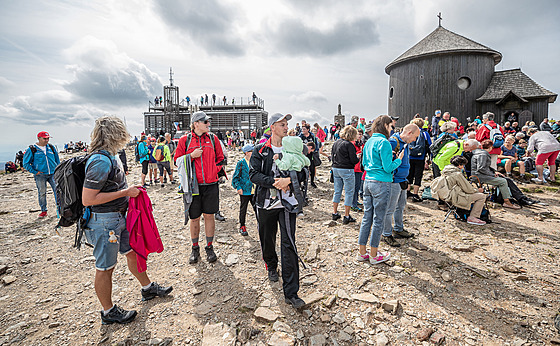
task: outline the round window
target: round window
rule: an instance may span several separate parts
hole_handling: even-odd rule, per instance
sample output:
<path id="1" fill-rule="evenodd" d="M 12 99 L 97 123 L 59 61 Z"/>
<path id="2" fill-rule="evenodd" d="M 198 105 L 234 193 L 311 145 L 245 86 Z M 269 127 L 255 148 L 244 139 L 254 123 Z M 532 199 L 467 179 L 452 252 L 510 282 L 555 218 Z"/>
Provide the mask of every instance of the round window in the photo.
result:
<path id="1" fill-rule="evenodd" d="M 469 88 L 471 85 L 471 81 L 469 77 L 462 77 L 457 80 L 457 85 L 461 90 L 465 90 Z"/>
<path id="2" fill-rule="evenodd" d="M 390 88 L 389 97 L 392 98 L 393 98 L 394 92 L 394 88 L 392 87 Z"/>

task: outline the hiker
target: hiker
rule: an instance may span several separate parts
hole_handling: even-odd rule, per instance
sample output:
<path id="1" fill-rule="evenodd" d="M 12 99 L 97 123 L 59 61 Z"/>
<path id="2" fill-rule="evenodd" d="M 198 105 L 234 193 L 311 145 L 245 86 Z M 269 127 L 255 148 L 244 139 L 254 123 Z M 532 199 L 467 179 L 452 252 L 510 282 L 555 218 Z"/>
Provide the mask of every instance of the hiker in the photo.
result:
<path id="1" fill-rule="evenodd" d="M 170 133 L 165 133 L 165 143 L 168 147 L 170 152 L 170 157 L 173 158 L 176 150 L 177 144 L 175 141 L 174 142 Z M 176 167 L 173 160 L 170 160 L 170 166 L 172 173 L 176 168 Z"/>
<path id="2" fill-rule="evenodd" d="M 489 152 L 490 153 L 491 161 L 490 168 L 491 166 L 493 170 L 497 170 L 497 164 L 498 156 L 501 152 L 500 148 L 503 144 L 504 140 L 504 131 L 499 125 L 494 122 L 495 114 L 488 112 L 483 115 L 483 124 L 477 129 L 476 140 L 480 143 L 487 139 L 489 139 L 493 142 L 493 146 Z"/>
<path id="3" fill-rule="evenodd" d="M 357 131 L 355 127 L 348 125 L 340 133 L 341 138 L 333 144 L 331 153 L 332 157 L 332 168 L 334 180 L 333 207 L 332 220 L 337 220 L 341 218 L 338 208 L 341 198 L 343 187 L 345 191 L 344 210 L 343 224 L 346 225 L 357 221 L 350 215 L 352 204 L 354 198 L 355 182 L 355 175 L 354 170 L 355 166 L 359 161 L 353 142 L 357 139 Z"/>
<path id="4" fill-rule="evenodd" d="M 232 178 L 232 186 L 240 196 L 239 222 L 240 226 L 239 231 L 242 236 L 247 236 L 248 234 L 246 227 L 246 214 L 248 205 L 250 201 L 256 216 L 256 211 L 254 199 L 253 200 L 255 187 L 250 180 L 249 174 L 250 160 L 254 146 L 250 144 L 246 144 L 242 149 L 244 156 L 244 158 L 238 161 Z"/>
<path id="5" fill-rule="evenodd" d="M 93 153 L 87 161 L 82 196 L 82 205 L 91 207 L 91 216 L 86 228 L 85 233 L 88 242 L 94 246 L 93 252 L 96 270 L 95 279 L 95 291 L 103 309 L 100 313 L 103 324 L 121 323 L 128 323 L 135 319 L 137 312 L 133 310 L 128 311 L 114 304 L 111 297 L 112 289 L 112 275 L 117 262 L 117 253 L 126 255 L 128 268 L 142 286 L 141 293 L 143 301 L 166 296 L 172 291 L 172 287 L 163 287 L 156 283 L 151 281 L 145 271 L 140 273 L 137 267 L 137 255 L 131 248 L 129 239 L 130 235 L 126 227 L 126 215 L 129 197 L 136 197 L 140 194 L 139 186 L 128 187 L 121 161 L 115 157 L 117 151 L 126 146 L 130 136 L 123 122 L 119 118 L 111 116 L 104 116 L 96 120 L 94 128 L 91 134 L 91 152 Z M 106 153 L 95 153 L 102 150 Z"/>
<path id="6" fill-rule="evenodd" d="M 250 179 L 256 186 L 255 195 L 256 199 L 258 227 L 262 253 L 262 257 L 265 262 L 269 280 L 276 283 L 279 279 L 278 274 L 278 257 L 276 251 L 276 234 L 280 227 L 282 277 L 285 302 L 297 309 L 304 307 L 306 303 L 298 297 L 299 285 L 299 267 L 297 251 L 295 244 L 296 222 L 296 213 L 291 213 L 281 204 L 276 208 L 267 211 L 266 207 L 269 203 L 270 195 L 270 189 L 274 188 L 281 191 L 281 198 L 295 206 L 297 199 L 288 192 L 290 184 L 298 184 L 289 177 L 280 177 L 280 173 L 274 161 L 273 156 L 282 152 L 282 140 L 288 133 L 288 121 L 293 117 L 289 114 L 274 113 L 268 120 L 271 136 L 265 143 L 257 145 L 254 150 L 250 162 Z"/>
<path id="7" fill-rule="evenodd" d="M 199 194 L 192 196 L 192 202 L 189 206 L 185 205 L 185 210 L 190 219 L 190 232 L 192 243 L 192 250 L 189 260 L 189 264 L 196 264 L 200 258 L 199 236 L 200 232 L 200 219 L 203 215 L 207 246 L 205 248 L 208 263 L 216 262 L 217 258 L 213 246 L 215 227 L 214 214 L 219 211 L 219 200 L 218 173 L 224 158 L 224 153 L 217 137 L 209 131 L 211 118 L 202 111 L 194 112 L 191 119 L 191 134 L 180 138 L 175 155 L 175 162 L 180 156 L 191 155 L 189 160 L 194 161 L 194 167 L 199 190 Z"/>
<path id="8" fill-rule="evenodd" d="M 21 150 L 17 152 L 15 156 L 15 161 L 16 169 L 22 168 L 23 170 L 23 162 L 24 154 Z"/>
<path id="9" fill-rule="evenodd" d="M 419 195 L 419 189 L 421 185 L 424 170 L 427 169 L 430 162 L 431 154 L 429 147 L 432 143 L 430 136 L 426 128 L 423 127 L 425 121 L 420 118 L 412 119 L 411 123 L 419 127 L 421 131 L 417 139 L 413 142 L 409 144 L 409 156 L 410 164 L 409 173 L 407 179 L 410 185 L 412 185 L 412 192 L 407 192 L 407 198 L 411 197 L 413 202 L 417 203 L 422 202 L 422 198 Z"/>
<path id="10" fill-rule="evenodd" d="M 363 172 L 361 166 L 361 162 L 358 162 L 354 167 L 354 178 L 355 182 L 354 193 L 351 210 L 357 212 L 363 212 L 362 208 L 363 204 L 358 202 L 358 198 L 363 198 L 363 179 L 362 181 Z M 361 159 L 362 151 L 364 144 L 362 140 L 364 132 L 361 128 L 358 128 L 357 133 L 357 137 L 353 144 L 356 150 L 356 156 Z"/>
<path id="11" fill-rule="evenodd" d="M 432 121 L 431 125 L 432 129 L 432 136 L 434 139 L 438 137 L 441 132 L 440 133 L 439 123 L 441 120 L 441 109 L 440 111 L 439 109 L 435 111 L 435 115 L 432 117 Z"/>
<path id="12" fill-rule="evenodd" d="M 56 188 L 56 184 L 54 180 L 54 174 L 56 166 L 61 162 L 56 148 L 49 141 L 51 137 L 47 131 L 40 131 L 37 136 L 37 143 L 30 145 L 28 149 L 25 151 L 23 159 L 23 165 L 25 169 L 34 175 L 34 179 L 38 190 L 38 199 L 41 212 L 38 217 L 43 218 L 47 216 L 47 202 L 46 198 L 47 188 L 47 181 L 50 185 L 55 197 L 55 201 L 58 207 Z"/>
<path id="13" fill-rule="evenodd" d="M 453 156 L 460 155 L 464 152 L 469 152 L 477 148 L 479 145 L 478 141 L 471 139 L 465 140 L 457 140 L 451 141 L 444 145 L 439 151 L 436 155 L 433 160 L 432 165 L 434 172 L 434 179 L 441 175 L 441 170 L 450 163 L 450 160 Z"/>
<path id="14" fill-rule="evenodd" d="M 311 142 L 315 145 L 313 149 L 319 152 L 320 144 L 316 136 L 312 134 L 310 130 L 311 126 L 306 123 L 304 125 L 302 120 L 302 132 L 300 136 L 299 136 L 302 140 L 304 144 Z M 312 152 L 307 155 L 311 163 L 309 167 L 310 179 L 310 185 L 314 188 L 318 188 L 315 182 L 316 170 L 316 166 L 318 166 L 314 163 L 313 156 Z"/>
<path id="15" fill-rule="evenodd" d="M 524 179 L 525 170 L 525 166 L 523 161 L 519 160 L 517 153 L 518 148 L 514 146 L 515 137 L 511 135 L 508 135 L 505 140 L 505 144 L 500 147 L 501 151 L 498 157 L 498 161 L 497 165 L 504 168 L 506 172 L 506 176 L 511 178 L 512 174 L 512 168 L 518 166 L 519 168 L 520 179 Z"/>
<path id="16" fill-rule="evenodd" d="M 372 126 L 373 132 L 370 138 L 366 143 L 363 149 L 362 158 L 362 163 L 366 172 L 363 190 L 364 190 L 364 214 L 360 228 L 358 241 L 359 247 L 359 252 L 357 256 L 358 261 L 363 262 L 369 261 L 372 265 L 387 261 L 390 257 L 390 253 L 378 252 L 378 247 L 384 226 L 391 186 L 393 179 L 393 171 L 400 166 L 404 155 L 404 150 L 399 153 L 396 159 L 393 159 L 391 144 L 388 141 L 390 134 L 392 122 L 391 116 L 383 115 L 375 119 Z M 371 233 L 370 246 L 370 253 L 366 249 L 366 245 Z"/>
<path id="17" fill-rule="evenodd" d="M 491 158 L 490 153 L 493 149 L 493 143 L 490 139 L 486 139 L 481 144 L 481 149 L 476 149 L 473 151 L 473 155 L 471 163 L 471 175 L 476 176 L 482 183 L 486 183 L 490 185 L 497 186 L 504 199 L 503 207 L 513 209 L 520 209 L 520 207 L 511 203 L 510 199 L 511 197 L 511 193 L 506 180 L 502 174 L 493 169 L 490 165 Z"/>
<path id="18" fill-rule="evenodd" d="M 400 133 L 396 133 L 389 138 L 393 153 L 393 159 L 402 152 L 401 163 L 394 172 L 389 197 L 387 200 L 387 206 L 382 237 L 383 241 L 390 246 L 395 247 L 400 247 L 400 243 L 395 239 L 405 239 L 412 238 L 414 235 L 404 229 L 403 219 L 403 215 L 407 200 L 408 180 L 407 180 L 410 165 L 409 160 L 409 151 L 408 144 L 414 142 L 420 134 L 420 128 L 414 124 L 407 124 Z M 394 218 L 394 227 L 392 224 Z"/>
<path id="19" fill-rule="evenodd" d="M 13 161 L 9 161 L 5 163 L 5 173 L 15 173 L 17 170 L 17 168 L 14 162 Z"/>
<path id="20" fill-rule="evenodd" d="M 538 131 L 535 129 L 529 129 L 528 133 L 529 137 L 527 152 L 532 155 L 533 150 L 537 150 L 538 152 L 536 156 L 536 169 L 539 177 L 531 179 L 535 182 L 541 184 L 545 182 L 543 174 L 544 170 L 544 164 L 547 160 L 550 172 L 549 180 L 555 183 L 556 165 L 556 159 L 560 151 L 560 144 L 552 134 L 548 131 Z"/>
<path id="21" fill-rule="evenodd" d="M 148 139 L 146 135 L 142 135 L 136 149 L 139 157 L 139 161 L 142 166 L 141 177 L 141 186 L 147 189 L 148 185 L 146 183 L 146 175 L 148 174 L 150 154 L 147 141 Z"/>
<path id="22" fill-rule="evenodd" d="M 156 146 L 156 140 L 153 138 L 148 138 L 147 141 L 148 145 L 147 147 L 149 151 L 148 171 L 148 175 L 149 183 L 146 182 L 146 185 L 153 185 L 159 183 L 158 176 L 158 172 L 157 161 L 153 155 L 154 150 Z"/>
<path id="23" fill-rule="evenodd" d="M 481 213 L 483 209 L 486 198 L 482 188 L 475 189 L 469 181 L 465 177 L 461 171 L 467 163 L 467 159 L 461 156 L 455 156 L 450 160 L 451 164 L 444 167 L 442 171 L 442 175 L 439 179 L 445 179 L 447 186 L 447 196 L 441 191 L 432 189 L 432 192 L 442 200 L 448 202 L 461 209 L 470 210 L 470 214 L 467 219 L 467 223 L 475 225 L 486 225 L 485 221 L 480 220 Z M 433 183 L 432 186 L 436 186 L 439 184 Z"/>
<path id="24" fill-rule="evenodd" d="M 152 156 L 156 159 L 159 172 L 160 181 L 161 187 L 164 187 L 167 182 L 167 176 L 169 176 L 169 180 L 171 184 L 175 184 L 173 177 L 173 172 L 170 167 L 171 156 L 169 148 L 166 144 L 165 138 L 162 136 L 158 138 L 158 142 L 155 148 L 154 148 Z M 164 179 L 164 175 L 165 171 L 167 174 Z"/>

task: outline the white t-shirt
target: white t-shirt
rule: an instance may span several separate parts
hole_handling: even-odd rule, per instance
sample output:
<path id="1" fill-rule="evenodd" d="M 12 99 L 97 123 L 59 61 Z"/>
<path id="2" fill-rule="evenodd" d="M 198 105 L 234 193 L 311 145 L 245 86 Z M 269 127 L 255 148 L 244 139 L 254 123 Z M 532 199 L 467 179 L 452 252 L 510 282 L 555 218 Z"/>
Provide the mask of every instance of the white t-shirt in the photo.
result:
<path id="1" fill-rule="evenodd" d="M 297 199 L 296 199 L 294 194 L 293 194 L 289 189 L 287 193 L 282 191 L 280 196 L 281 199 L 286 201 L 292 205 L 294 206 L 298 205 Z M 274 176 L 275 178 L 280 177 L 280 174 L 275 162 L 273 160 L 272 171 L 274 172 Z M 282 151 L 282 147 L 277 147 L 270 145 L 273 150 L 274 154 L 280 154 Z M 269 199 L 266 199 L 264 205 L 266 206 L 270 203 Z M 275 208 L 284 208 L 282 204 L 280 204 L 280 205 Z"/>
<path id="2" fill-rule="evenodd" d="M 46 156 L 47 154 L 47 146 L 43 146 L 35 145 L 38 147 L 43 151 Z"/>

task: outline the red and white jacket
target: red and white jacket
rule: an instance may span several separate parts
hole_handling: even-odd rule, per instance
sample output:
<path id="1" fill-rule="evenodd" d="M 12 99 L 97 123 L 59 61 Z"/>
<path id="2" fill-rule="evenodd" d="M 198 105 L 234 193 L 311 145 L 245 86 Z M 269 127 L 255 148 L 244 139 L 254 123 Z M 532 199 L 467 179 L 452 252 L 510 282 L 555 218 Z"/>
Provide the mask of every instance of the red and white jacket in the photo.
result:
<path id="1" fill-rule="evenodd" d="M 218 173 L 221 168 L 221 166 L 216 165 L 224 160 L 224 154 L 220 143 L 217 137 L 211 133 L 205 133 L 199 136 L 193 131 L 191 131 L 192 137 L 188 148 L 186 148 L 187 135 L 182 136 L 179 140 L 174 159 L 175 161 L 183 155 L 192 153 L 195 149 L 200 148 L 203 150 L 202 156 L 198 158 L 192 159 L 194 161 L 197 180 L 199 185 L 207 185 L 215 183 L 218 181 Z M 214 136 L 214 146 L 213 144 L 210 136 Z"/>

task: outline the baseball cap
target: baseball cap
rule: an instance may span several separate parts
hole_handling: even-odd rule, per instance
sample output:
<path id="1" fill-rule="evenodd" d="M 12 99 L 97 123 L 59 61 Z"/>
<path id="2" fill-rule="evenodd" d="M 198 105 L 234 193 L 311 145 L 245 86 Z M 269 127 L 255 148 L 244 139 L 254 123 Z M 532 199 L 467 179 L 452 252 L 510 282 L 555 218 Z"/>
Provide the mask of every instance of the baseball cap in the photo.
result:
<path id="1" fill-rule="evenodd" d="M 286 114 L 284 115 L 280 113 L 276 113 L 269 117 L 268 122 L 268 126 L 270 126 L 275 123 L 284 119 L 285 119 L 288 121 L 292 119 L 292 115 L 290 114 Z"/>
<path id="2" fill-rule="evenodd" d="M 251 144 L 246 144 L 242 149 L 243 153 L 245 153 L 253 150 L 254 148 L 255 147 Z"/>
<path id="3" fill-rule="evenodd" d="M 360 118 L 360 121 L 364 120 L 365 122 L 365 118 Z"/>
<path id="4" fill-rule="evenodd" d="M 42 131 L 38 133 L 37 138 L 51 138 L 51 137 L 48 132 L 44 131 Z"/>
<path id="5" fill-rule="evenodd" d="M 436 114 L 441 114 L 441 111 L 440 110 L 436 110 L 435 113 Z"/>
<path id="6" fill-rule="evenodd" d="M 399 120 L 399 117 L 397 116 L 391 116 L 391 119 L 395 121 Z"/>
<path id="7" fill-rule="evenodd" d="M 196 121 L 201 121 L 210 120 L 211 118 L 205 112 L 201 111 L 198 111 L 192 114 L 191 123 L 198 122 Z"/>

